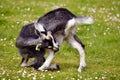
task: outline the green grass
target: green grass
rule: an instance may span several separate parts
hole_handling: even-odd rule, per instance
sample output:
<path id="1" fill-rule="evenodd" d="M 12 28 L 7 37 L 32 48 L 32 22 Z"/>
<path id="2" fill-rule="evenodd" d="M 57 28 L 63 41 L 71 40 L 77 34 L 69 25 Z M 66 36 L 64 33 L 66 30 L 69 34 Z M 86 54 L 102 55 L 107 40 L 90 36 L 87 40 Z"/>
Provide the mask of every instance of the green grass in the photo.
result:
<path id="1" fill-rule="evenodd" d="M 120 80 L 120 27 L 120 1 L 118 0 L 28 0 L 3 0 L 1 1 L 0 2 L 0 80 L 52 80 L 50 79 L 57 80 Z M 59 7 L 63 7 L 68 9 L 77 15 L 89 16 L 93 17 L 95 21 L 93 25 L 78 25 L 77 28 L 77 33 L 79 37 L 86 46 L 85 53 L 86 51 L 86 58 L 87 66 L 85 70 L 81 73 L 76 72 L 79 65 L 79 54 L 76 50 L 71 48 L 66 42 L 61 46 L 60 50 L 56 55 L 52 63 L 58 63 L 60 66 L 61 70 L 57 71 L 49 71 L 45 72 L 37 71 L 32 68 L 24 68 L 20 67 L 19 62 L 20 64 L 21 57 L 18 53 L 18 52 L 15 46 L 15 42 L 17 35 L 18 37 L 19 32 L 24 24 L 30 23 L 36 20 L 41 16 L 48 12 L 49 11 Z"/>

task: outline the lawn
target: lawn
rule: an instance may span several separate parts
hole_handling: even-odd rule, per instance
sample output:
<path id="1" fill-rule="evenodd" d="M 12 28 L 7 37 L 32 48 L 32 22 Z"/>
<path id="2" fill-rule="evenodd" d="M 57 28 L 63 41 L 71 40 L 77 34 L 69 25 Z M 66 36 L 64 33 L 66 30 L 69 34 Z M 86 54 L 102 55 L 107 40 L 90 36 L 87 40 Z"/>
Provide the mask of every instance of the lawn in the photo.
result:
<path id="1" fill-rule="evenodd" d="M 0 80 L 120 80 L 120 27 L 120 0 L 1 0 L 0 3 Z M 76 49 L 71 48 L 65 41 L 63 44 L 60 48 L 60 50 L 56 55 L 52 63 L 56 63 L 60 65 L 60 70 L 56 71 L 48 71 L 44 72 L 40 71 L 37 71 L 32 68 L 22 67 L 20 67 L 19 62 L 20 64 L 21 57 L 18 53 L 17 49 L 15 46 L 15 42 L 18 35 L 23 25 L 33 22 L 43 15 L 49 11 L 60 7 L 66 8 L 68 9 L 72 12 L 77 15 L 90 16 L 94 18 L 94 24 L 90 25 L 77 25 L 77 33 L 79 37 L 86 46 L 85 50 L 86 54 L 86 60 L 87 66 L 83 72 L 78 74 L 77 69 L 79 65 L 79 54 Z"/>

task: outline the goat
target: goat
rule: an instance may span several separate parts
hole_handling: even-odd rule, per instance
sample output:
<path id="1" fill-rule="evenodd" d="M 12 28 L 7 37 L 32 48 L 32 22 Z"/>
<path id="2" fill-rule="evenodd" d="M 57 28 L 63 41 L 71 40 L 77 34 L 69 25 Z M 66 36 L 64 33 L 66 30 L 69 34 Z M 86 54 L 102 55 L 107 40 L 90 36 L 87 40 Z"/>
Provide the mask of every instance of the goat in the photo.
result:
<path id="1" fill-rule="evenodd" d="M 86 67 L 85 56 L 84 45 L 78 37 L 75 32 L 76 30 L 76 24 L 91 24 L 93 23 L 93 19 L 91 17 L 77 16 L 76 16 L 68 10 L 64 8 L 60 8 L 53 10 L 44 15 L 38 19 L 36 23 L 34 23 L 35 25 L 35 27 L 38 32 L 43 32 L 40 30 L 43 30 L 41 29 L 46 30 L 51 32 L 51 34 L 55 40 L 58 44 L 60 47 L 60 43 L 61 45 L 63 41 L 66 40 L 72 47 L 77 49 L 80 55 L 80 62 L 78 70 L 78 72 L 81 72 L 84 67 Z M 49 56 L 48 57 L 43 64 L 43 65 L 38 68 L 38 70 L 43 70 L 47 69 L 50 65 L 53 58 L 54 58 L 55 52 L 55 51 L 51 49 L 50 52 Z"/>
<path id="2" fill-rule="evenodd" d="M 22 67 L 27 66 L 32 66 L 36 69 L 38 69 L 42 64 L 45 60 L 44 56 L 46 48 L 47 49 L 51 49 L 55 51 L 58 51 L 59 49 L 58 45 L 57 44 L 51 36 L 50 38 L 51 33 L 46 31 L 47 30 L 44 30 L 41 28 L 41 33 L 37 32 L 36 27 L 35 29 L 35 24 L 33 23 L 29 24 L 28 24 L 22 27 L 22 28 L 19 35 L 18 36 L 17 40 L 16 41 L 16 47 L 17 47 L 19 52 L 22 57 L 21 65 Z M 58 67 L 60 66 L 54 64 L 49 67 L 49 68 L 56 69 L 60 68 Z M 34 58 L 34 60 L 28 63 L 29 58 Z M 54 67 L 52 66 L 55 65 Z M 43 30 L 43 33 L 42 31 Z"/>

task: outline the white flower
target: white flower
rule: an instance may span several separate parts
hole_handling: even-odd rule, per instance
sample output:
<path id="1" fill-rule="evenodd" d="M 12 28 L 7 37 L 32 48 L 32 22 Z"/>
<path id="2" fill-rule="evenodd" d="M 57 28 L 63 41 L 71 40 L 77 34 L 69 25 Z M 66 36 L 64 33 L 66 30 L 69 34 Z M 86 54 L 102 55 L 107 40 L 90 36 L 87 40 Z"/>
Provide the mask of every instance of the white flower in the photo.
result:
<path id="1" fill-rule="evenodd" d="M 103 76 L 102 79 L 104 80 L 106 77 Z"/>
<path id="2" fill-rule="evenodd" d="M 118 17 L 120 17 L 120 14 L 118 13 L 115 15 Z"/>
<path id="3" fill-rule="evenodd" d="M 33 80 L 36 80 L 36 75 L 34 75 L 33 78 Z"/>
<path id="4" fill-rule="evenodd" d="M 30 22 L 25 20 L 25 21 L 22 23 L 27 24 Z"/>
<path id="5" fill-rule="evenodd" d="M 1 14 L 1 16 L 4 16 L 4 14 Z"/>
<path id="6" fill-rule="evenodd" d="M 2 42 L 3 40 L 4 39 L 0 39 Z"/>
<path id="7" fill-rule="evenodd" d="M 48 70 L 45 70 L 46 73 Z"/>
<path id="8" fill-rule="evenodd" d="M 55 78 L 53 77 L 55 76 L 51 76 L 51 79 Z"/>
<path id="9" fill-rule="evenodd" d="M 71 78 L 71 80 L 75 80 L 75 78 Z"/>
<path id="10" fill-rule="evenodd" d="M 21 22 L 18 21 L 15 23 L 19 24 Z"/>
<path id="11" fill-rule="evenodd" d="M 84 77 L 80 76 L 80 80 L 81 79 Z"/>
<path id="12" fill-rule="evenodd" d="M 98 77 L 95 77 L 95 79 L 98 79 Z"/>
<path id="13" fill-rule="evenodd" d="M 27 8 L 27 11 L 30 11 L 30 8 Z"/>
<path id="14" fill-rule="evenodd" d="M 46 75 L 42 75 L 43 79 L 45 76 Z"/>
<path id="15" fill-rule="evenodd" d="M 25 74 L 28 73 L 24 70 L 22 74 L 22 77 L 25 77 Z"/>
<path id="16" fill-rule="evenodd" d="M 5 46 L 6 46 L 6 44 L 2 45 Z"/>
<path id="17" fill-rule="evenodd" d="M 4 78 L 0 79 L 3 80 L 7 80 Z"/>
<path id="18" fill-rule="evenodd" d="M 56 71 L 59 73 L 61 71 Z"/>
<path id="19" fill-rule="evenodd" d="M 106 35 L 106 32 L 102 33 L 105 35 Z"/>

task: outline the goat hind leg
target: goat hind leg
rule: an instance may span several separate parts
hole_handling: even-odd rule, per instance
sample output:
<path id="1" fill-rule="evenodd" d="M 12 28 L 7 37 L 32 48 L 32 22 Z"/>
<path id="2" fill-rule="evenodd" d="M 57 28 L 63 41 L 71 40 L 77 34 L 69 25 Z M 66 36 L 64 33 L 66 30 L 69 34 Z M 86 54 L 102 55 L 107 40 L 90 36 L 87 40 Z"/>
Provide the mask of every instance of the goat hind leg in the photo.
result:
<path id="1" fill-rule="evenodd" d="M 74 36 L 69 36 L 68 41 L 68 42 L 72 47 L 77 49 L 80 55 L 80 64 L 78 70 L 78 72 L 81 72 L 84 67 L 86 66 L 85 57 L 84 46 L 80 40 L 76 35 L 72 35 Z"/>

